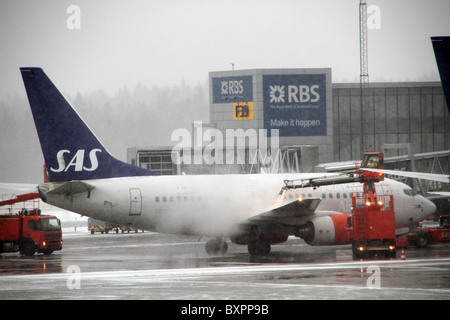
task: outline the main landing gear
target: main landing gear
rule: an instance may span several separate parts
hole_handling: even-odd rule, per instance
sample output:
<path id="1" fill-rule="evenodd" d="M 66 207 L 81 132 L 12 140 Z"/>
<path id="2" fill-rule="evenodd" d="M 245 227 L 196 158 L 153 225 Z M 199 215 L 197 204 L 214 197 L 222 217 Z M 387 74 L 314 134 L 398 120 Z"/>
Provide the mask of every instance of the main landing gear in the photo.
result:
<path id="1" fill-rule="evenodd" d="M 253 256 L 266 256 L 270 253 L 271 249 L 271 245 L 270 242 L 264 239 L 259 239 L 255 240 L 251 240 L 248 245 L 248 249 L 249 253 Z"/>

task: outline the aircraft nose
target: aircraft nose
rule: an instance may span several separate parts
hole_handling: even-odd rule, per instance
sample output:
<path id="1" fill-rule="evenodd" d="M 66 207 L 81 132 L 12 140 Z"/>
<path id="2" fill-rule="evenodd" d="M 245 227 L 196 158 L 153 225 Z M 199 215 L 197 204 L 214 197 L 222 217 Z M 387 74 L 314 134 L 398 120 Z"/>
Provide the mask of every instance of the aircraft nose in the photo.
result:
<path id="1" fill-rule="evenodd" d="M 431 201 L 425 198 L 423 198 L 424 208 L 424 213 L 428 215 L 426 216 L 429 216 L 435 213 L 437 208 L 436 209 L 436 205 Z"/>

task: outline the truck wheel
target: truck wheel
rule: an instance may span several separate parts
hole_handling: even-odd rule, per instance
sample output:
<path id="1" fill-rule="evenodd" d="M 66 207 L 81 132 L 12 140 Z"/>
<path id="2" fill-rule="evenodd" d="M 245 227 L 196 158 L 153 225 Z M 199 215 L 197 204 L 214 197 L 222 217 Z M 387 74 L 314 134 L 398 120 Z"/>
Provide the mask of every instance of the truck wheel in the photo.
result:
<path id="1" fill-rule="evenodd" d="M 35 253 L 35 247 L 34 243 L 30 241 L 27 241 L 23 243 L 21 250 L 26 256 L 33 256 Z"/>
<path id="2" fill-rule="evenodd" d="M 430 243 L 430 238 L 428 233 L 424 232 L 419 232 L 415 237 L 415 244 L 417 248 L 423 248 L 427 247 Z"/>

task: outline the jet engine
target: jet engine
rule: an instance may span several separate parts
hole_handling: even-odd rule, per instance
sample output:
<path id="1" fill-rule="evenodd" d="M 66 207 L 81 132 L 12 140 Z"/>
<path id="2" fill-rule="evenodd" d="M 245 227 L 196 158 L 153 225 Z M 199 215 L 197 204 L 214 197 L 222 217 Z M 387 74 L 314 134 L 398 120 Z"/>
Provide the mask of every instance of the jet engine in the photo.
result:
<path id="1" fill-rule="evenodd" d="M 334 245 L 351 244 L 353 236 L 353 230 L 349 222 L 351 218 L 351 214 L 331 214 L 331 215 L 316 217 L 310 220 L 304 225 L 300 227 L 295 235 L 305 240 L 305 242 L 311 245 Z"/>

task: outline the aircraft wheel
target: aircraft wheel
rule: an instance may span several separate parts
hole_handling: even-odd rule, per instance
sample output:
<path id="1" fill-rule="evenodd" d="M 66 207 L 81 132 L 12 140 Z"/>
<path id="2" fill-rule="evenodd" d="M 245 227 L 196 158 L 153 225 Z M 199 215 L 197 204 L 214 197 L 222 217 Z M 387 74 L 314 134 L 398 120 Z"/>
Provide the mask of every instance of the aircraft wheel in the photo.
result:
<path id="1" fill-rule="evenodd" d="M 220 254 L 224 254 L 227 252 L 228 246 L 225 240 L 221 239 L 211 239 L 207 241 L 206 246 L 206 252 L 211 255 Z"/>
<path id="2" fill-rule="evenodd" d="M 269 254 L 271 250 L 271 245 L 269 241 L 262 239 L 258 240 L 254 240 L 250 241 L 248 245 L 248 249 L 249 253 L 253 256 L 265 256 Z"/>

